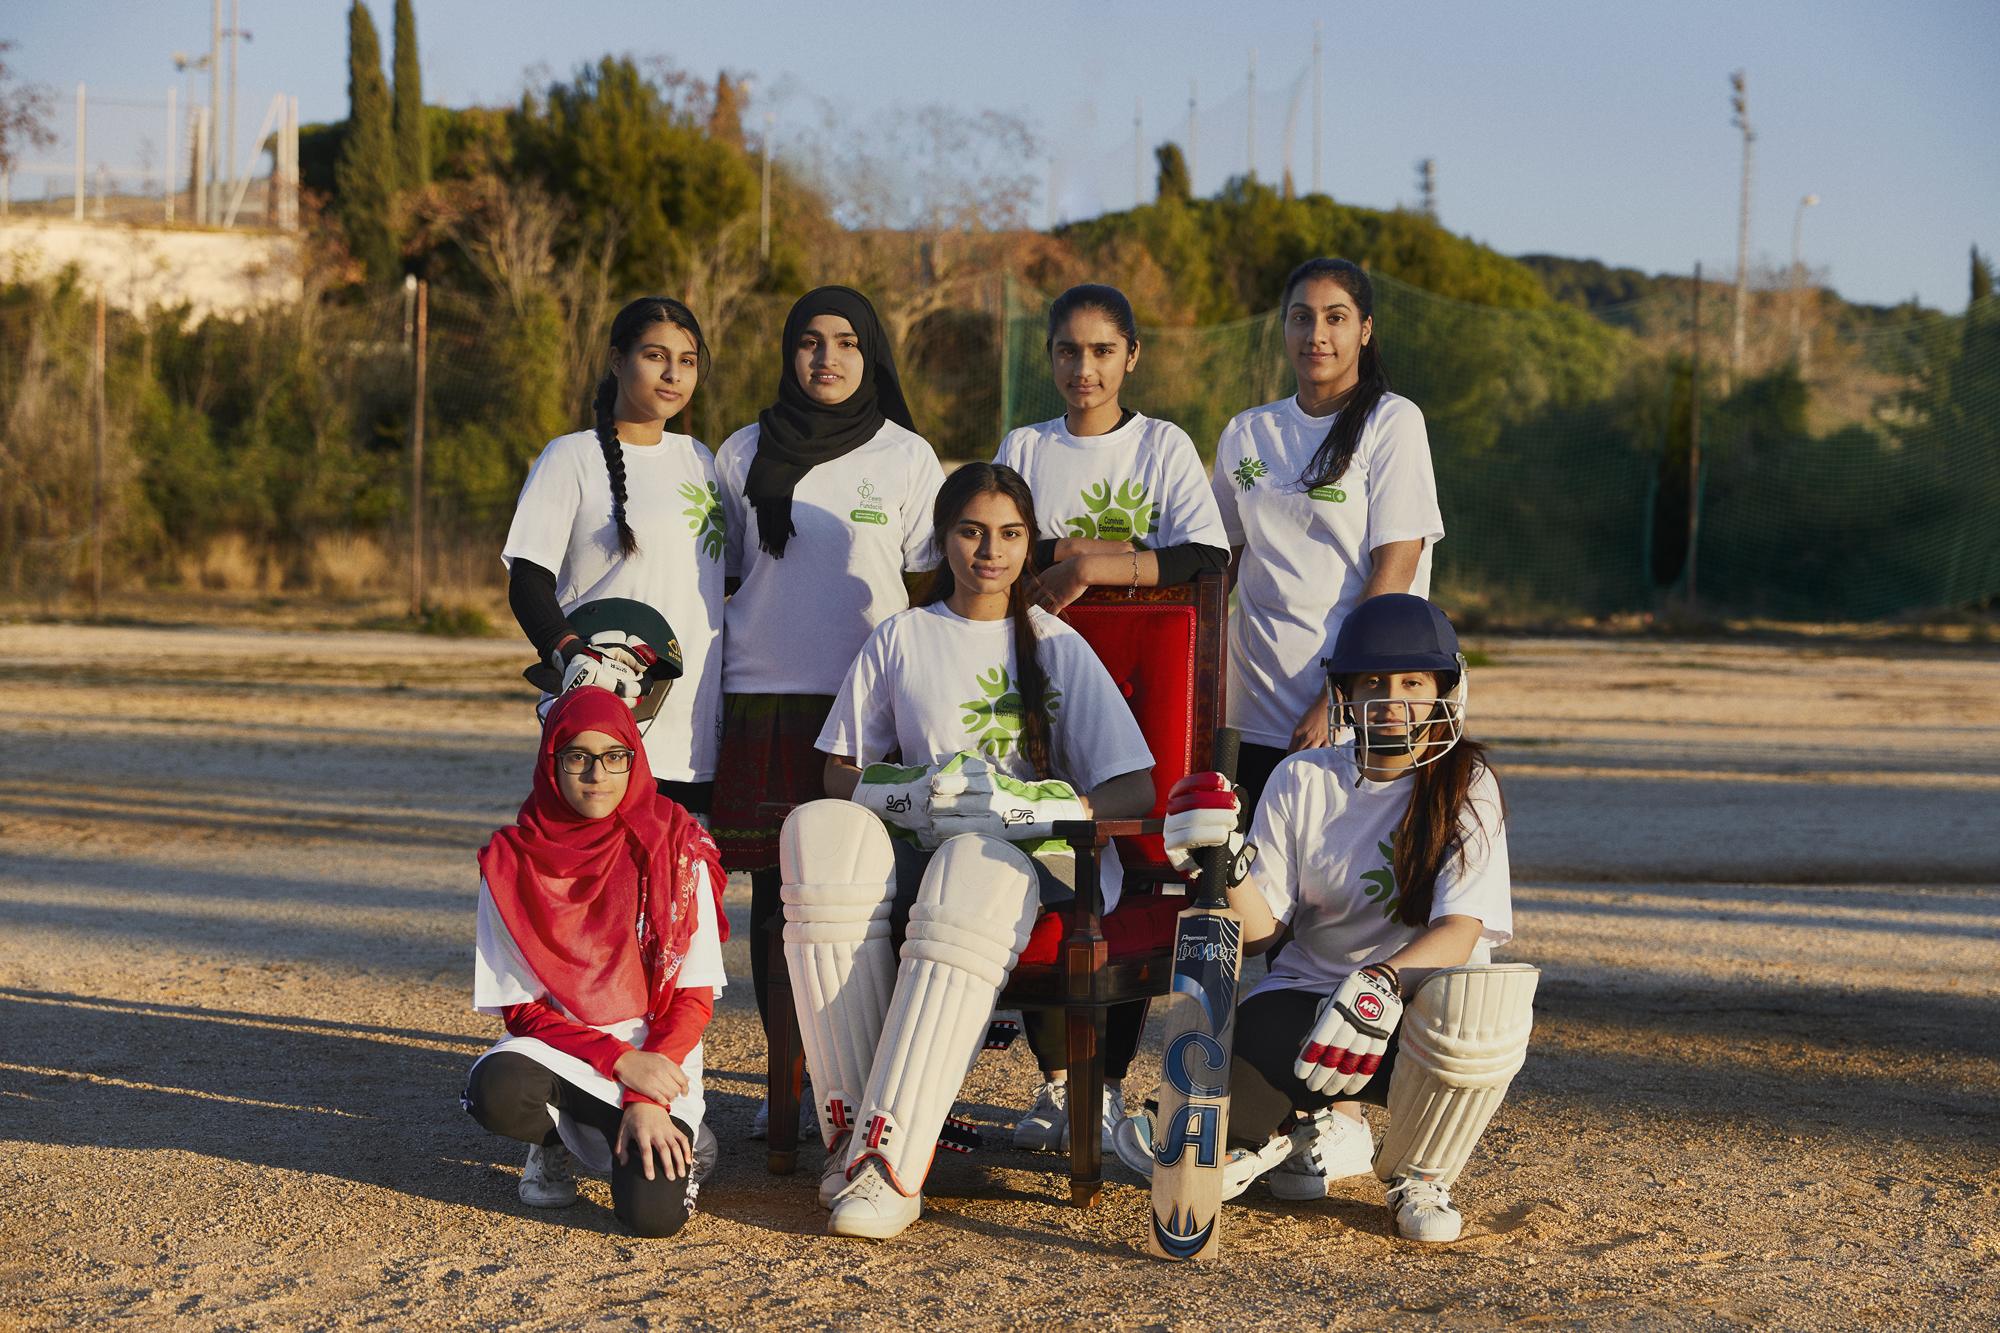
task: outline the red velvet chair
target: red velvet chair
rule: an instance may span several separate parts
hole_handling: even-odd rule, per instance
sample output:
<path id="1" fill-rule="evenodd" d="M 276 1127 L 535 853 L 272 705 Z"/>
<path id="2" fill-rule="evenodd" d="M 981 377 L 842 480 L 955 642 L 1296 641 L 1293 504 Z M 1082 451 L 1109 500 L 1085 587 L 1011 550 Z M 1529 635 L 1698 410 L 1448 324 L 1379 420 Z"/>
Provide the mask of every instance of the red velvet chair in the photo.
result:
<path id="1" fill-rule="evenodd" d="M 1078 822 L 1057 827 L 1077 850 L 1077 898 L 1040 921 L 996 1007 L 1028 1010 L 1061 1009 L 1066 1017 L 1071 1106 L 1094 1109 L 1102 1100 L 1106 1014 L 1113 1005 L 1165 995 L 1171 982 L 1173 933 L 1184 881 L 1165 859 L 1159 836 L 1167 792 L 1183 775 L 1210 768 L 1213 737 L 1222 720 L 1226 583 L 1221 574 L 1204 574 L 1194 584 L 1137 591 L 1093 590 L 1070 607 L 1063 616 L 1093 647 L 1129 703 L 1154 756 L 1155 804 L 1145 820 Z M 781 934 L 773 931 L 767 1040 L 769 1114 L 768 1169 L 776 1175 L 795 1171 L 802 1056 Z M 1095 1204 L 1102 1187 L 1101 1117 L 1082 1113 L 1071 1119 L 1071 1201 L 1084 1208 Z M 1115 839 L 1123 869 L 1122 899 L 1115 913 L 1103 915 L 1097 866 L 1101 849 Z"/>

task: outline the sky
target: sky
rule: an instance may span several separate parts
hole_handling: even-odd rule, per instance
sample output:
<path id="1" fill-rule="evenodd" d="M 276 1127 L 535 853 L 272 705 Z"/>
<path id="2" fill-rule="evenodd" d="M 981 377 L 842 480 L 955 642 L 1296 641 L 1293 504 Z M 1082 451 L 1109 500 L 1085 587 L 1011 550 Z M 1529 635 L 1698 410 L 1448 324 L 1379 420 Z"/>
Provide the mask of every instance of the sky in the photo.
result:
<path id="1" fill-rule="evenodd" d="M 1970 246 L 2000 253 L 2000 1 L 1914 0 L 1907 4 L 1785 0 L 1345 0 L 1320 4 L 1018 0 L 1009 7 L 894 1 L 636 6 L 624 0 L 415 0 L 427 101 L 449 105 L 512 103 L 524 88 L 609 53 L 662 57 L 693 73 L 754 75 L 752 127 L 772 108 L 781 154 L 825 103 L 855 135 L 883 116 L 937 104 L 1020 116 L 1040 141 L 1038 225 L 1133 203 L 1135 142 L 1144 146 L 1143 192 L 1152 192 L 1151 146 L 1168 137 L 1187 144 L 1190 92 L 1197 103 L 1196 188 L 1206 194 L 1245 169 L 1253 141 L 1259 178 L 1278 180 L 1288 158 L 1301 191 L 1314 181 L 1312 49 L 1321 26 L 1320 183 L 1336 200 L 1374 208 L 1417 202 L 1416 162 L 1434 159 L 1440 221 L 1507 254 L 1548 252 L 1660 272 L 1735 272 L 1742 142 L 1731 122 L 1729 72 L 1746 70 L 1754 141 L 1751 266 L 1788 266 L 1797 224 L 1803 264 L 1850 300 L 1964 308 Z M 173 53 L 207 50 L 209 0 L 10 0 L 0 30 L 15 77 L 53 88 L 58 146 L 32 155 L 37 169 L 66 170 L 77 82 L 92 88 L 91 160 L 129 169 L 160 158 Z M 346 0 L 223 0 L 240 8 L 238 143 L 246 153 L 274 92 L 296 95 L 304 122 L 346 115 Z M 387 47 L 393 0 L 369 0 Z M 33 169 L 14 181 L 17 198 L 42 190 Z M 1254 48 L 1256 99 L 1246 96 Z M 205 99 L 203 75 L 185 85 Z"/>

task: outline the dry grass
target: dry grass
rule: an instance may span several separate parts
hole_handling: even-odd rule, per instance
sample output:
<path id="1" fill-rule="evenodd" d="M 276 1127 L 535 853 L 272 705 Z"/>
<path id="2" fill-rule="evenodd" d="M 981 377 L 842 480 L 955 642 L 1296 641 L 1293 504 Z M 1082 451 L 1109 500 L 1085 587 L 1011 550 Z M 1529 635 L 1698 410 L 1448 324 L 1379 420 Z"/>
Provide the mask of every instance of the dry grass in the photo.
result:
<path id="1" fill-rule="evenodd" d="M 385 590 L 390 583 L 391 562 L 379 544 L 369 537 L 351 534 L 327 534 L 314 538 L 307 560 L 312 590 L 323 595 L 346 597 Z"/>
<path id="2" fill-rule="evenodd" d="M 177 564 L 181 582 L 187 588 L 215 592 L 276 592 L 283 584 L 283 565 L 239 533 L 225 533 L 209 540 L 198 553 L 182 556 Z"/>

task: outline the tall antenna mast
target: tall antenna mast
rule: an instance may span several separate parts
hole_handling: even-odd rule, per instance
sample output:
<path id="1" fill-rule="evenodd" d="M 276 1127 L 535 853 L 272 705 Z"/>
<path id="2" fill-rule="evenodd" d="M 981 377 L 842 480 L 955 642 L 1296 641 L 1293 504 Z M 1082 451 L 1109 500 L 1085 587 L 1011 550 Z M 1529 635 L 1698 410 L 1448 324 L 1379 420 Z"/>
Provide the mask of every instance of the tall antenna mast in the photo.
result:
<path id="1" fill-rule="evenodd" d="M 1745 71 L 1739 70 L 1731 74 L 1733 119 L 1731 123 L 1741 130 L 1742 142 L 1741 191 L 1739 215 L 1739 231 L 1730 370 L 1732 386 L 1742 372 L 1746 341 L 1747 275 L 1754 133 L 1747 112 L 1747 84 Z"/>
<path id="2" fill-rule="evenodd" d="M 1134 128 L 1135 143 L 1134 152 L 1134 207 L 1139 207 L 1144 203 L 1143 182 L 1144 133 L 1143 128 L 1143 96 L 1135 99 Z"/>
<path id="3" fill-rule="evenodd" d="M 1198 197 L 1198 93 L 1196 81 L 1191 77 L 1188 104 L 1187 156 L 1189 172 L 1190 193 Z"/>
<path id="4" fill-rule="evenodd" d="M 1322 174 L 1323 71 L 1321 35 L 1323 24 L 1316 19 L 1314 28 L 1313 51 L 1313 105 L 1312 148 L 1313 158 L 1312 181 L 1312 193 L 1323 193 Z"/>
<path id="5" fill-rule="evenodd" d="M 1246 104 L 1246 155 L 1246 178 L 1254 182 L 1255 176 L 1256 50 L 1252 47 L 1249 52 Z"/>

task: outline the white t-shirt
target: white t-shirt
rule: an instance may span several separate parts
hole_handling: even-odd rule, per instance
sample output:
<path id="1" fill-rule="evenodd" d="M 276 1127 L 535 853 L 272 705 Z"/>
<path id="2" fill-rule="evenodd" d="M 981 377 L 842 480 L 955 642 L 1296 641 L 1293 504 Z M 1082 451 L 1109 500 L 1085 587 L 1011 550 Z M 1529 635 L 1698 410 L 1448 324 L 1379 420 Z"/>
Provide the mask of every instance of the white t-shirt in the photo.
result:
<path id="1" fill-rule="evenodd" d="M 1173 423 L 1136 414 L 1127 423 L 1101 436 L 1079 437 L 1070 433 L 1063 417 L 1008 432 L 993 461 L 1020 471 L 1034 496 L 1041 537 L 1131 540 L 1136 537 L 1148 550 L 1196 543 L 1224 549 L 1230 545 L 1197 451 L 1185 432 Z"/>
<path id="2" fill-rule="evenodd" d="M 1229 631 L 1227 710 L 1229 722 L 1251 743 L 1288 746 L 1294 727 L 1325 682 L 1319 661 L 1329 653 L 1341 624 L 1360 599 L 1372 569 L 1372 551 L 1388 543 L 1421 538 L 1425 543 L 1409 593 L 1428 596 L 1433 546 L 1444 534 L 1422 413 L 1409 400 L 1388 393 L 1372 412 L 1340 482 L 1307 492 L 1297 484 L 1335 419 L 1309 417 L 1291 397 L 1237 415 L 1221 434 L 1211 481 L 1230 546 L 1243 546 Z"/>
<path id="3" fill-rule="evenodd" d="M 795 530 L 781 559 L 762 551 L 756 511 L 743 492 L 761 431 L 755 422 L 729 436 L 718 454 L 716 468 L 727 519 L 727 573 L 743 580 L 727 605 L 728 650 L 723 689 L 732 694 L 833 694 L 872 628 L 909 604 L 902 572 L 934 569 L 939 560 L 930 536 L 933 504 L 944 475 L 933 448 L 921 436 L 887 420 L 869 443 L 831 462 L 813 467 L 797 484 L 790 507 Z"/>
<path id="4" fill-rule="evenodd" d="M 1032 781 L 1036 775 L 1018 744 L 1020 708 L 1012 620 L 970 621 L 940 602 L 896 614 L 878 626 L 854 660 L 815 746 L 824 753 L 854 757 L 863 767 L 898 752 L 904 765 L 935 764 L 961 751 L 982 754 L 1006 774 Z M 1083 794 L 1114 777 L 1153 766 L 1153 756 L 1123 696 L 1087 642 L 1061 620 L 1036 608 L 1030 611 L 1049 688 L 1054 774 Z M 1105 911 L 1116 905 L 1123 874 L 1110 850 L 1100 859 Z"/>
<path id="5" fill-rule="evenodd" d="M 477 1012 L 499 1016 L 507 1007 L 547 997 L 551 1007 L 565 1013 L 517 948 L 482 876 L 478 909 L 474 978 L 474 1006 Z M 694 893 L 697 909 L 696 927 L 675 983 L 677 988 L 710 987 L 718 996 L 726 983 L 714 898 L 704 866 L 698 866 Z M 521 1053 L 614 1108 L 622 1104 L 621 1085 L 598 1074 L 591 1065 L 536 1038 L 508 1036 L 484 1052 L 481 1057 L 504 1051 Z M 589 1169 L 602 1173 L 611 1170 L 609 1147 L 600 1134 L 549 1107 L 564 1142 Z M 694 1132 L 706 1111 L 702 1077 L 703 1046 L 698 1042 L 681 1065 L 690 1086 L 667 1108 Z M 649 1028 L 644 1016 L 595 1027 L 636 1047 L 644 1043 Z"/>
<path id="6" fill-rule="evenodd" d="M 614 597 L 636 600 L 661 612 L 680 643 L 684 671 L 643 736 L 648 762 L 657 780 L 706 781 L 714 778 L 721 720 L 724 522 L 712 456 L 705 446 L 690 436 L 668 433 L 654 446 L 622 445 L 627 490 L 626 515 L 639 543 L 635 555 L 621 555 L 611 514 L 611 483 L 597 436 L 588 429 L 559 437 L 543 449 L 523 487 L 503 551 L 503 562 L 525 559 L 557 573 L 557 599 L 565 613 L 585 602 Z"/>
<path id="7" fill-rule="evenodd" d="M 1259 802 L 1249 838 L 1259 851 L 1251 875 L 1273 914 L 1295 932 L 1251 994 L 1282 988 L 1332 992 L 1354 970 L 1389 957 L 1421 932 L 1394 919 L 1401 895 L 1393 875 L 1392 840 L 1415 786 L 1410 778 L 1383 783 L 1359 778 L 1350 748 L 1324 747 L 1291 754 L 1276 767 Z M 1472 916 L 1483 924 L 1472 962 L 1487 962 L 1492 948 L 1512 939 L 1511 876 L 1498 782 L 1482 767 L 1471 784 L 1463 854 L 1449 861 L 1436 879 L 1430 921 L 1449 915 Z"/>

